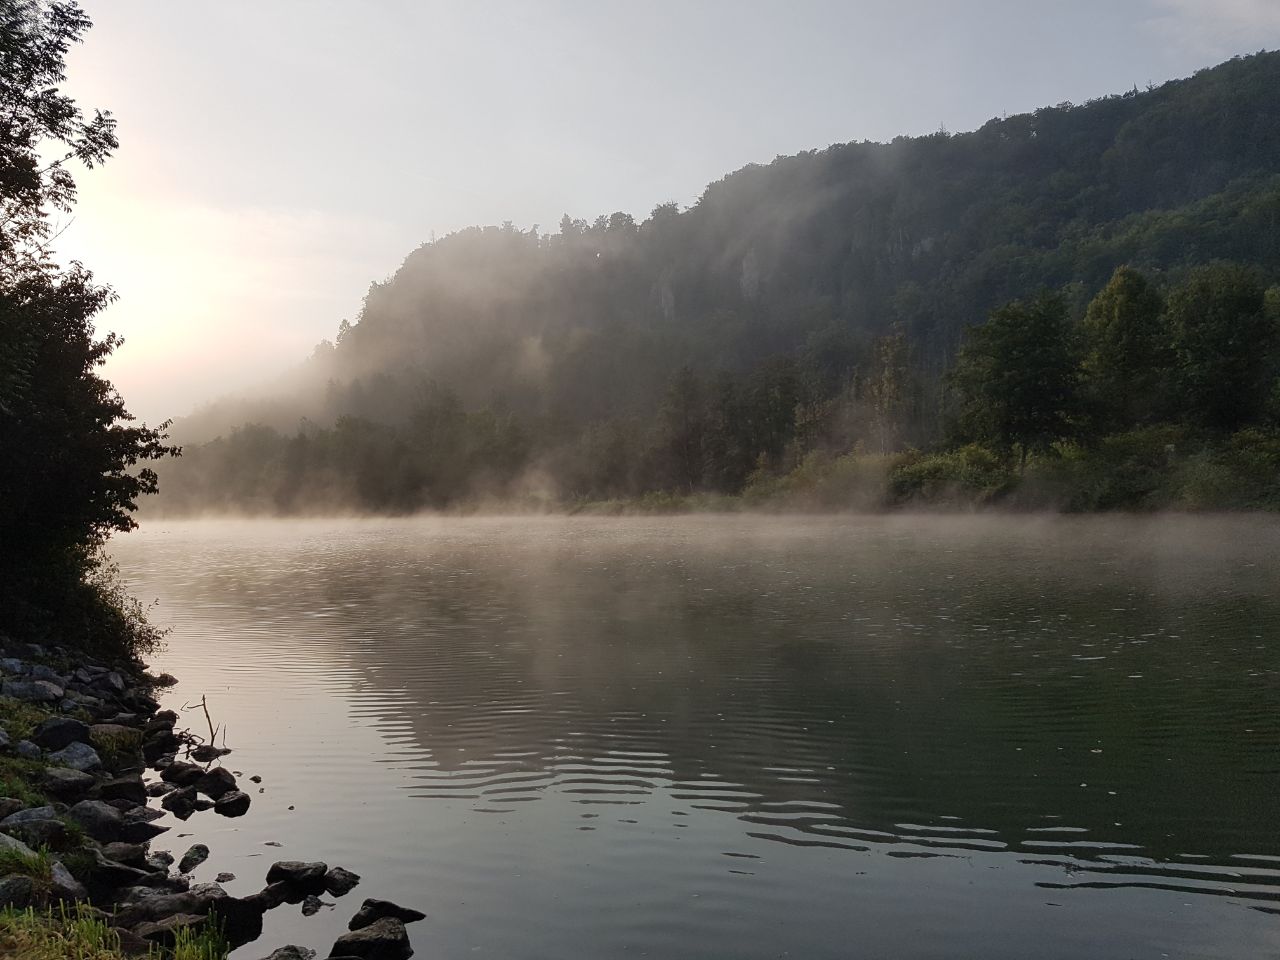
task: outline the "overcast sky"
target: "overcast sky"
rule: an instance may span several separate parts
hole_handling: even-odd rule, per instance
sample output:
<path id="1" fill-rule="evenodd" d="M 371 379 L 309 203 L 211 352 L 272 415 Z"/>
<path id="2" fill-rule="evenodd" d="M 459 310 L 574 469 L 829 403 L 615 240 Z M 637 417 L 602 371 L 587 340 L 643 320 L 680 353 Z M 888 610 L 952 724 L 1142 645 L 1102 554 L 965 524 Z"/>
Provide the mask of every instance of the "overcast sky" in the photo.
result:
<path id="1" fill-rule="evenodd" d="M 357 310 L 370 281 L 387 277 L 417 244 L 462 226 L 506 222 L 553 231 L 562 213 L 588 218 L 622 209 L 641 219 L 659 202 L 693 203 L 706 184 L 743 165 L 837 142 L 976 128 L 991 117 L 1120 91 L 1188 74 L 1236 54 L 1280 47 L 1280 0 L 692 0 L 627 3 L 604 0 L 367 0 L 357 3 L 323 0 L 81 0 L 97 25 L 71 56 L 69 88 L 83 106 L 111 109 L 119 120 L 120 151 L 105 167 L 81 176 L 81 203 L 58 248 L 64 259 L 80 259 L 122 295 L 100 324 L 128 339 L 107 369 L 133 410 L 149 422 L 180 415 L 219 395 L 251 387 L 301 359 Z"/>

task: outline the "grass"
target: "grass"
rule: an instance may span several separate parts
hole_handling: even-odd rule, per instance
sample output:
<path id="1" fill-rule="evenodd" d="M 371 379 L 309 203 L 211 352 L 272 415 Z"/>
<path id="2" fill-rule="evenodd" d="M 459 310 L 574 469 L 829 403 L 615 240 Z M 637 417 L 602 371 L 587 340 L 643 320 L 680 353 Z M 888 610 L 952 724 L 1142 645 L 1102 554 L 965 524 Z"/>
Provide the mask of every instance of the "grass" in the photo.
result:
<path id="1" fill-rule="evenodd" d="M 109 769 L 121 769 L 140 761 L 140 750 L 142 742 L 141 731 L 131 729 L 111 734 L 91 734 L 92 745 L 98 751 L 103 764 Z"/>
<path id="2" fill-rule="evenodd" d="M 40 761 L 28 760 L 16 757 L 0 757 L 0 796 L 15 798 L 22 801 L 27 806 L 40 806 L 48 803 L 46 794 L 39 786 L 43 778 L 44 765 Z"/>
<path id="3" fill-rule="evenodd" d="M 29 738 L 37 725 L 52 714 L 49 710 L 27 702 L 8 697 L 0 697 L 0 727 L 4 728 L 14 742 Z"/>
<path id="4" fill-rule="evenodd" d="M 28 877 L 32 880 L 36 898 L 42 901 L 47 898 L 52 887 L 52 857 L 47 848 L 42 847 L 30 854 L 7 848 L 0 848 L 0 876 L 17 874 Z"/>
<path id="5" fill-rule="evenodd" d="M 8 909 L 0 910 L 0 958 L 20 960 L 136 960 L 123 952 L 118 934 L 91 908 L 79 904 L 75 907 L 44 912 Z M 207 927 L 198 932 L 183 930 L 178 932 L 174 949 L 168 953 L 154 946 L 147 956 L 153 960 L 224 960 L 230 950 L 212 928 Z"/>

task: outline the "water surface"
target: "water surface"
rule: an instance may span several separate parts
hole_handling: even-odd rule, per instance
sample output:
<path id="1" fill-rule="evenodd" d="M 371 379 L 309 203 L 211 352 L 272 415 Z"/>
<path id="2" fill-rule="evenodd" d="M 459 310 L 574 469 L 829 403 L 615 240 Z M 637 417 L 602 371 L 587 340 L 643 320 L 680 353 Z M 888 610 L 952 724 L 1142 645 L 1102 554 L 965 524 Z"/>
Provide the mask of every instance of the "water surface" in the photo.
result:
<path id="1" fill-rule="evenodd" d="M 357 890 L 311 919 L 286 906 L 268 915 L 266 937 L 234 955 L 252 959 L 287 941 L 326 951 L 364 895 L 389 897 L 429 912 L 410 932 L 420 956 L 520 958 L 1025 957 L 1260 957 L 1280 954 L 1280 524 L 1271 519 L 694 518 L 151 523 L 112 548 L 137 594 L 160 601 L 154 617 L 174 630 L 156 666 L 181 678 L 165 704 L 179 708 L 206 694 L 215 722 L 227 724 L 230 768 L 264 778 L 249 816 L 235 821 L 199 814 L 156 842 L 179 853 L 197 839 L 214 849 L 197 879 L 234 871 L 233 894 L 257 891 L 272 859 L 324 859 L 365 875 Z"/>

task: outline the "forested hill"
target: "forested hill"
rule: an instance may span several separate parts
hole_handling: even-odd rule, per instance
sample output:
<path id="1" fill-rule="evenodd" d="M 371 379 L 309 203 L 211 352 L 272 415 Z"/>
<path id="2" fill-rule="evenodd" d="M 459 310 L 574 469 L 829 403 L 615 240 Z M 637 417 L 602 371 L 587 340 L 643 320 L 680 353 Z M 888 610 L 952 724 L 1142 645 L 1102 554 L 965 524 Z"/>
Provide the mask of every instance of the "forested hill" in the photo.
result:
<path id="1" fill-rule="evenodd" d="M 711 485 L 729 491 L 807 431 L 831 434 L 830 423 L 808 423 L 802 408 L 816 408 L 844 392 L 866 402 L 889 341 L 914 388 L 894 429 L 894 444 L 927 446 L 940 440 L 948 418 L 945 374 L 967 329 L 998 306 L 1044 289 L 1060 290 L 1077 319 L 1117 267 L 1127 263 L 1167 287 L 1195 266 L 1221 259 L 1254 268 L 1259 284 L 1275 283 L 1280 270 L 1280 53 L 1237 58 L 1193 77 L 1078 105 L 1064 104 L 995 120 L 970 133 L 850 143 L 747 166 L 708 187 L 687 211 L 660 205 L 641 223 L 625 212 L 589 221 L 564 218 L 555 234 L 509 226 L 467 229 L 416 249 L 387 283 L 374 283 L 354 324 L 343 323 L 333 345 L 320 344 L 293 397 L 263 403 L 217 405 L 179 427 L 195 441 L 222 433 L 217 456 L 201 448 L 171 470 L 170 503 L 256 499 L 259 506 L 291 502 L 265 490 L 233 492 L 192 463 L 259 454 L 353 420 L 382 426 L 410 445 L 431 431 L 461 431 L 491 450 L 448 481 L 432 479 L 432 467 L 409 470 L 395 489 L 349 494 L 377 509 L 447 502 L 469 486 L 462 475 L 501 487 L 535 464 L 569 495 L 602 496 L 665 487 L 635 459 L 654 444 L 653 431 L 678 370 L 709 389 L 771 394 L 786 410 L 791 423 L 762 426 L 730 478 Z M 595 446 L 625 445 L 636 455 L 604 479 L 578 462 L 605 455 Z M 838 443 L 871 445 L 855 409 L 844 411 Z M 271 428 L 238 432 L 239 455 L 227 430 L 233 420 Z M 741 414 L 757 421 L 784 418 L 784 411 L 752 409 Z M 345 472 L 330 459 L 324 461 L 331 476 Z"/>

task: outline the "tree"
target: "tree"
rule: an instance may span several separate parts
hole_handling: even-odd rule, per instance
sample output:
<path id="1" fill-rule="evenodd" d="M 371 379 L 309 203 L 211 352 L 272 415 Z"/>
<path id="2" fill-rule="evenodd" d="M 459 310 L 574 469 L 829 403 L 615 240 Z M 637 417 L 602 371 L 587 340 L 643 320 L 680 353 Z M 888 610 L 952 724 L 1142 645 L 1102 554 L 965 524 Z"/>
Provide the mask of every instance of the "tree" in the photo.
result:
<path id="1" fill-rule="evenodd" d="M 1106 429 L 1126 428 L 1149 423 L 1159 414 L 1171 360 L 1168 332 L 1164 322 L 1162 298 L 1141 273 L 1126 265 L 1116 270 L 1109 282 L 1089 304 L 1084 321 L 1086 348 L 1083 371 L 1098 421 Z"/>
<path id="2" fill-rule="evenodd" d="M 1181 413 L 1211 429 L 1229 432 L 1258 419 L 1264 411 L 1273 375 L 1273 352 L 1277 345 L 1277 327 L 1266 309 L 1265 292 L 1252 271 L 1239 265 L 1219 262 L 1195 269 L 1168 297 L 1168 320 L 1171 330 Z"/>
<path id="3" fill-rule="evenodd" d="M 137 427 L 116 390 L 97 371 L 121 341 L 112 334 L 97 338 L 92 321 L 114 296 L 78 263 L 62 270 L 49 257 L 50 212 L 70 210 L 76 187 L 67 165 L 72 159 L 90 167 L 104 160 L 117 145 L 110 115 L 99 112 L 87 121 L 73 101 L 59 92 L 66 52 L 91 25 L 76 3 L 0 0 L 0 94 L 8 117 L 0 125 L 0 399 L 0 628 L 39 624 L 68 630 L 75 623 L 80 639 L 105 617 L 104 600 L 118 615 L 121 596 L 117 588 L 90 581 L 103 565 L 99 549 L 111 532 L 131 529 L 139 496 L 156 491 L 156 473 L 137 464 L 179 452 L 165 443 L 164 428 Z M 60 158 L 42 166 L 41 158 L 52 153 Z"/>
<path id="4" fill-rule="evenodd" d="M 1044 453 L 1074 433 L 1078 406 L 1079 365 L 1074 353 L 1064 300 L 1057 294 L 1043 293 L 1031 301 L 1015 301 L 993 312 L 985 324 L 970 329 L 951 377 L 960 397 L 959 426 L 968 439 L 987 443 L 1008 456 L 1016 452 L 1023 467 L 1031 453 Z"/>

